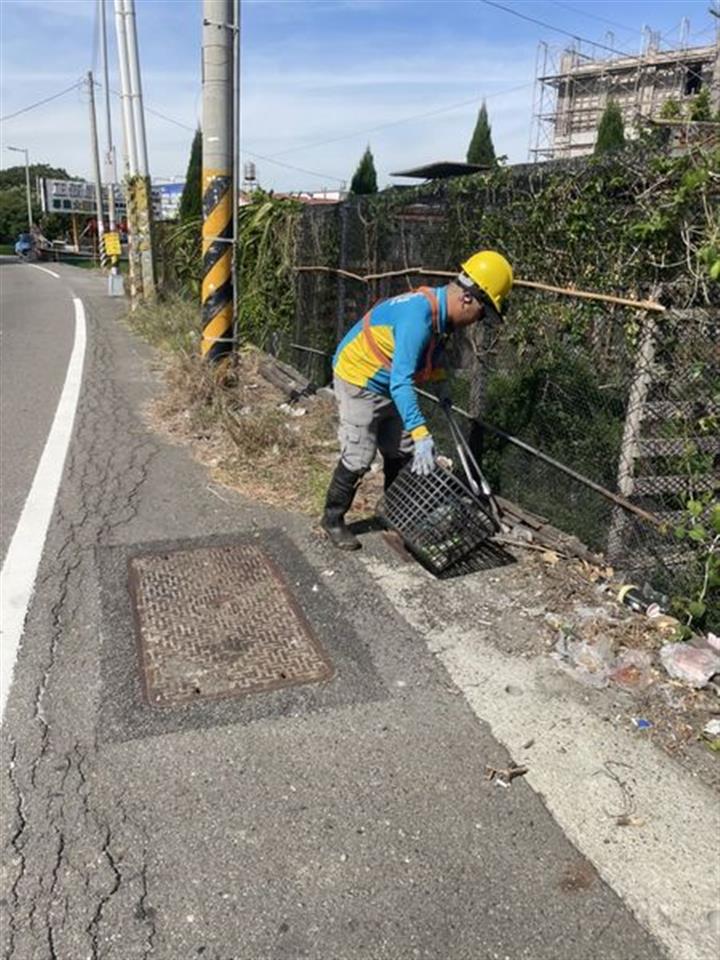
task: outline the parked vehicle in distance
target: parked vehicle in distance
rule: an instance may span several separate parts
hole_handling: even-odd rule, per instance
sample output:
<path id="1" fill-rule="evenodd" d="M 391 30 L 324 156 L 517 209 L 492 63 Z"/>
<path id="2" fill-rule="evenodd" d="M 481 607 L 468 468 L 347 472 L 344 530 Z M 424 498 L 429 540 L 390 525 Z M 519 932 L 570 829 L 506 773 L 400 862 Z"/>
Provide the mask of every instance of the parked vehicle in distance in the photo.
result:
<path id="1" fill-rule="evenodd" d="M 32 235 L 28 233 L 20 233 L 15 244 L 15 253 L 20 260 L 27 261 L 34 258 L 35 250 L 35 244 Z"/>

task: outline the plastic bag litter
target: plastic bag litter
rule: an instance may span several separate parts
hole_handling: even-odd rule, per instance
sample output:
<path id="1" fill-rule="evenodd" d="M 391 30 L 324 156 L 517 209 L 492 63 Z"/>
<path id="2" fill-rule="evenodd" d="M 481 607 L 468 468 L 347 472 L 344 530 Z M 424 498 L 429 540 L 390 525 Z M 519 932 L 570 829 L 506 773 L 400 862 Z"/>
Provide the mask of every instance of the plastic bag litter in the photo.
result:
<path id="1" fill-rule="evenodd" d="M 719 653 L 720 653 L 720 635 L 717 635 L 712 632 L 708 632 L 706 639 L 709 646 Z"/>
<path id="2" fill-rule="evenodd" d="M 554 651 L 549 655 L 555 660 L 566 670 L 582 683 L 592 687 L 601 688 L 608 685 L 609 670 L 613 662 L 612 643 L 604 638 L 592 644 L 582 640 L 575 639 L 563 631 L 556 642 Z"/>
<path id="3" fill-rule="evenodd" d="M 720 672 L 720 656 L 711 649 L 692 646 L 686 643 L 668 643 L 660 649 L 660 658 L 669 676 L 686 682 L 698 689 L 704 687 L 715 674 Z"/>
<path id="4" fill-rule="evenodd" d="M 653 677 L 651 669 L 652 658 L 650 653 L 644 650 L 628 649 L 621 652 L 610 669 L 608 675 L 612 682 L 624 689 L 631 690 L 643 689 L 653 683 Z"/>

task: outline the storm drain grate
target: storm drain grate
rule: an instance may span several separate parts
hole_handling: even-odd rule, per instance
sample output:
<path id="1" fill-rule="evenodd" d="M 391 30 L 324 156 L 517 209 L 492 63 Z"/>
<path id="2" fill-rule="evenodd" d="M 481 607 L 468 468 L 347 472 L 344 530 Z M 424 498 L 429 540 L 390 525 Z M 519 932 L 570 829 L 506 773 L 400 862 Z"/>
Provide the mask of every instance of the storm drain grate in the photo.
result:
<path id="1" fill-rule="evenodd" d="M 225 698 L 288 686 L 329 680 L 334 670 L 290 593 L 280 571 L 262 549 L 253 545 L 233 545 L 145 554 L 129 559 L 129 582 L 134 608 L 142 675 L 146 697 L 152 705 L 167 706 L 201 700 Z"/>

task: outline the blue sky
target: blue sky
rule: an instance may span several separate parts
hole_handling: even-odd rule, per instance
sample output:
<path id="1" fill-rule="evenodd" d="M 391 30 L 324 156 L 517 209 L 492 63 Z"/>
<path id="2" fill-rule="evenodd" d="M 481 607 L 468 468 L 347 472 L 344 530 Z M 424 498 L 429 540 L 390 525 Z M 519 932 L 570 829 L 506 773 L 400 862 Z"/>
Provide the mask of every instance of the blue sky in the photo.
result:
<path id="1" fill-rule="evenodd" d="M 391 181 L 389 172 L 440 159 L 464 160 L 480 102 L 486 97 L 497 152 L 507 154 L 511 163 L 528 159 L 538 41 L 558 50 L 572 40 L 550 27 L 633 54 L 639 51 L 643 26 L 660 32 L 662 49 L 677 48 L 683 17 L 690 18 L 690 45 L 713 44 L 720 21 L 707 12 L 713 0 L 591 0 L 499 0 L 504 7 L 548 25 L 543 26 L 478 0 L 242 0 L 242 158 L 255 160 L 261 185 L 278 190 L 335 188 L 350 178 L 367 143 L 372 147 L 381 186 Z M 193 129 L 201 118 L 200 57 L 202 6 L 200 0 L 135 0 L 146 106 L 176 122 L 147 113 L 148 144 L 153 178 L 184 176 Z M 97 0 L 0 0 L 0 113 L 3 117 L 71 85 L 93 67 L 101 79 L 96 37 Z M 83 177 L 90 174 L 88 104 L 85 90 L 74 90 L 52 102 L 4 121 L 0 127 L 0 167 L 15 165 L 19 156 L 5 150 L 8 144 L 29 148 L 32 161 L 51 163 Z M 112 89 L 118 90 L 112 2 L 107 0 Z M 114 137 L 122 150 L 119 104 L 113 95 Z"/>

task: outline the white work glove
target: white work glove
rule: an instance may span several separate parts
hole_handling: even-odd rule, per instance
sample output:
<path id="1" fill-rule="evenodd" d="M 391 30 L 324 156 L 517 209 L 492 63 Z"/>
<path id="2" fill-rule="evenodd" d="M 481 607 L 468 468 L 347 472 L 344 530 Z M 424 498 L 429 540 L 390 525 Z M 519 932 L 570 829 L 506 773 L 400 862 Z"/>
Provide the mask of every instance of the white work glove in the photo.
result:
<path id="1" fill-rule="evenodd" d="M 415 441 L 414 448 L 414 456 L 411 468 L 411 472 L 424 476 L 428 476 L 433 472 L 435 465 L 434 444 L 432 436 L 428 435 Z"/>

